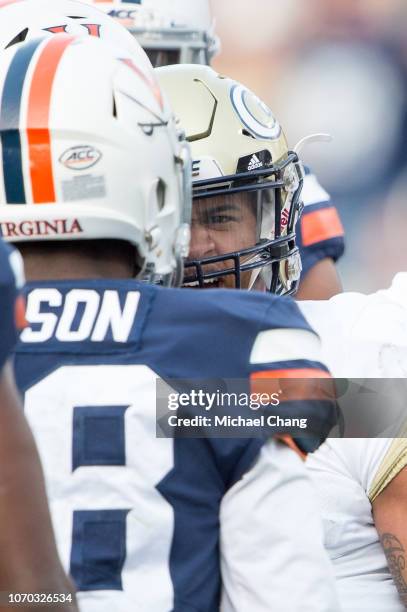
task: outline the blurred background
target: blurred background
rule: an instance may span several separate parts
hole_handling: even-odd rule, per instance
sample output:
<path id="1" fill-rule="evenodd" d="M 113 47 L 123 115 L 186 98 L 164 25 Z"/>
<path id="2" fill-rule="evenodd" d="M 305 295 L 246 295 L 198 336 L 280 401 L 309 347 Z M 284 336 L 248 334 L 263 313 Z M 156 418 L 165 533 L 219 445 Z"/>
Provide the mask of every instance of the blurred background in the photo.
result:
<path id="1" fill-rule="evenodd" d="M 222 42 L 222 52 L 212 63 L 217 70 L 241 81 L 252 89 L 269 104 L 283 125 L 291 148 L 306 135 L 318 132 L 328 132 L 334 137 L 331 144 L 311 144 L 302 151 L 302 158 L 316 173 L 321 183 L 330 193 L 340 213 L 346 231 L 347 251 L 339 265 L 345 289 L 367 292 L 388 286 L 396 272 L 407 269 L 407 0 L 249 0 L 212 0 L 217 32 Z"/>

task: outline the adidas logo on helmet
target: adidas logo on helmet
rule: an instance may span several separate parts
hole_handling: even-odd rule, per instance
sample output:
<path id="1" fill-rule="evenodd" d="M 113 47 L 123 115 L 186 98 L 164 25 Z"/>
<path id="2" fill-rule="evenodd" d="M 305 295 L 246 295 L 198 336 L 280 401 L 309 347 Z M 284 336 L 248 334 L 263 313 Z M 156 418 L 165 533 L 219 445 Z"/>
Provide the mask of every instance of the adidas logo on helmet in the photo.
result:
<path id="1" fill-rule="evenodd" d="M 250 160 L 248 165 L 247 170 L 250 171 L 263 167 L 263 162 L 260 160 L 256 154 L 253 154 Z"/>

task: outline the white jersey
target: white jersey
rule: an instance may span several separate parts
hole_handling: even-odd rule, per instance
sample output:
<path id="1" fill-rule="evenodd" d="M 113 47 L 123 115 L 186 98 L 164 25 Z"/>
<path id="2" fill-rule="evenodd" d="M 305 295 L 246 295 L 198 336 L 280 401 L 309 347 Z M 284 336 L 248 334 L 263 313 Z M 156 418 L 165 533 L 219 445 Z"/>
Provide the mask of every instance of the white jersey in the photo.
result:
<path id="1" fill-rule="evenodd" d="M 333 563 L 342 609 L 346 612 L 400 612 L 404 609 L 391 576 L 373 521 L 371 503 L 374 482 L 378 477 L 380 469 L 392 443 L 392 439 L 330 439 L 315 453 L 308 458 L 307 464 L 317 489 L 323 516 L 325 546 Z M 395 278 L 390 288 L 368 296 L 354 293 L 345 293 L 325 302 L 302 302 L 300 307 L 304 315 L 321 337 L 325 361 L 335 377 L 363 378 L 402 377 L 407 376 L 407 273 L 400 273 Z M 405 461 L 398 464 L 398 470 L 405 466 Z M 399 473 L 393 470 L 392 477 Z"/>
<path id="2" fill-rule="evenodd" d="M 368 296 L 357 293 L 347 293 L 341 294 L 326 302 L 304 302 L 299 306 L 309 322 L 322 338 L 324 361 L 336 377 L 363 378 L 407 378 L 407 271 L 396 275 L 390 288 Z"/>
<path id="3" fill-rule="evenodd" d="M 323 520 L 325 546 L 333 563 L 340 603 L 344 612 L 400 612 L 404 609 L 387 565 L 386 559 L 374 525 L 370 500 L 368 494 L 380 465 L 391 443 L 389 439 L 349 439 L 330 439 L 317 451 L 308 457 L 306 464 L 317 488 Z"/>

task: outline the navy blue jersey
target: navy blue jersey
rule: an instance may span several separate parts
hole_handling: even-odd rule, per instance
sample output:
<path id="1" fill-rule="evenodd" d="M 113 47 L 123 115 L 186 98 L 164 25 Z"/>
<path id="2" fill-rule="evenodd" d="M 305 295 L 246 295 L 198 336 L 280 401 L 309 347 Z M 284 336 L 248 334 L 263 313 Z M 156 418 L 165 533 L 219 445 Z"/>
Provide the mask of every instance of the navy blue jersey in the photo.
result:
<path id="1" fill-rule="evenodd" d="M 22 314 L 18 312 L 18 303 L 17 299 L 19 290 L 16 285 L 18 272 L 15 268 L 20 265 L 18 253 L 0 239 L 0 371 L 13 350 L 17 340 L 17 322 L 16 317 Z"/>
<path id="2" fill-rule="evenodd" d="M 16 355 L 17 381 L 25 396 L 25 410 L 41 454 L 60 554 L 75 582 L 86 610 L 166 610 L 212 612 L 219 609 L 220 583 L 219 556 L 219 508 L 224 495 L 251 469 L 265 441 L 261 438 L 238 438 L 162 439 L 156 437 L 156 380 L 232 378 L 247 380 L 254 376 L 291 371 L 328 375 L 319 361 L 318 340 L 292 300 L 253 292 L 176 290 L 151 286 L 132 281 L 63 281 L 30 285 L 27 290 L 27 318 L 30 325 L 23 331 Z M 303 401 L 305 413 L 311 406 L 326 413 L 327 421 L 333 418 L 323 401 Z"/>
<path id="3" fill-rule="evenodd" d="M 305 276 L 310 269 L 320 261 L 326 258 L 332 258 L 335 262 L 343 255 L 345 246 L 344 239 L 344 232 L 337 209 L 332 203 L 329 195 L 319 183 L 316 177 L 309 168 L 305 168 L 305 173 L 302 197 L 304 204 L 304 209 L 301 217 L 297 225 L 297 242 L 300 250 L 303 269 L 301 275 Z"/>

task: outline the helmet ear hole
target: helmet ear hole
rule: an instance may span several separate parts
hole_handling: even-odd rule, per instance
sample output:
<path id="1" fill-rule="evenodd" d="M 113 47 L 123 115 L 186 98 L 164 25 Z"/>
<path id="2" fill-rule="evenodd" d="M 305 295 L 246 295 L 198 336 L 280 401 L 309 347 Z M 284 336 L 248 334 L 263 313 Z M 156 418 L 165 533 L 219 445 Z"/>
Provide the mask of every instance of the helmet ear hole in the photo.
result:
<path id="1" fill-rule="evenodd" d="M 243 135 L 250 138 L 254 139 L 254 137 L 248 130 L 244 129 L 242 131 L 242 135 Z"/>
<path id="2" fill-rule="evenodd" d="M 165 204 L 166 188 L 165 182 L 161 179 L 160 178 L 157 182 L 156 187 L 156 191 L 157 203 L 159 211 L 160 211 L 164 208 Z"/>
<path id="3" fill-rule="evenodd" d="M 28 33 L 28 28 L 26 28 L 23 30 L 18 34 L 6 45 L 6 49 L 14 45 L 25 41 L 26 38 Z"/>
<path id="4" fill-rule="evenodd" d="M 115 96 L 113 94 L 112 98 L 113 102 L 113 117 L 117 119 L 117 108 Z"/>

